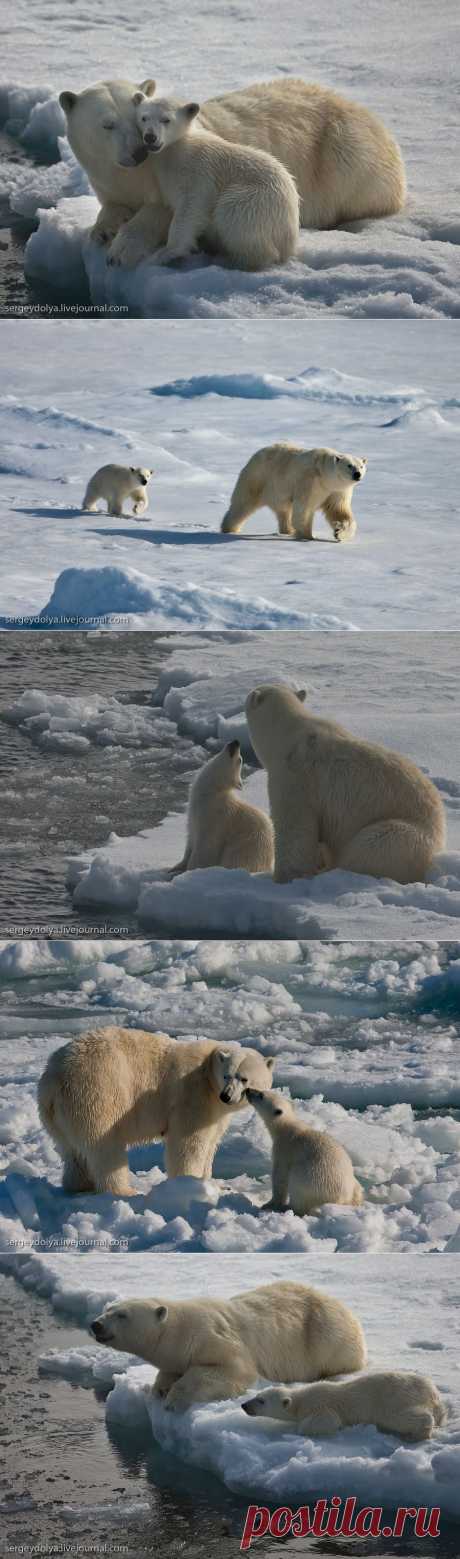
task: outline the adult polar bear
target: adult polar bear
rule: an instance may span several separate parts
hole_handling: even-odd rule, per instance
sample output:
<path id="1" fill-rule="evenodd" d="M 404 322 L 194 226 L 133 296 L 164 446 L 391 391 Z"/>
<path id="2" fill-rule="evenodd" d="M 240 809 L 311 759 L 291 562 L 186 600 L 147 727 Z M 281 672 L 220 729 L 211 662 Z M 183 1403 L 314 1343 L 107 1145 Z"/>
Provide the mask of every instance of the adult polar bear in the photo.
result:
<path id="1" fill-rule="evenodd" d="M 385 126 L 369 110 L 323 87 L 295 78 L 256 84 L 210 100 L 201 107 L 197 125 L 229 141 L 255 147 L 274 155 L 295 178 L 301 202 L 301 225 L 312 228 L 332 228 L 342 222 L 387 216 L 402 209 L 406 195 L 405 173 L 399 148 Z M 155 90 L 155 81 L 133 82 L 123 80 L 98 83 L 80 92 L 62 91 L 59 99 L 66 116 L 69 142 L 102 205 L 92 236 L 98 243 L 110 245 L 109 258 L 112 263 L 133 266 L 149 256 L 166 241 L 172 214 L 161 203 L 154 156 L 148 156 L 137 126 L 133 98 L 138 89 L 151 97 Z"/>
<path id="2" fill-rule="evenodd" d="M 127 1147 L 164 1139 L 167 1176 L 189 1175 L 209 1179 L 216 1149 L 234 1111 L 247 1107 L 246 1089 L 249 1084 L 262 1089 L 271 1087 L 273 1058 L 264 1059 L 258 1052 L 235 1045 L 222 1048 L 209 1041 L 176 1041 L 168 1036 L 110 1026 L 78 1037 L 51 1054 L 38 1085 L 39 1114 L 64 1162 L 63 1187 L 68 1192 L 110 1192 L 117 1195 L 132 1195 L 135 1189 L 129 1178 Z"/>
<path id="3" fill-rule="evenodd" d="M 255 688 L 247 698 L 246 711 L 251 740 L 259 761 L 267 770 L 270 808 L 275 831 L 275 881 L 282 882 L 316 875 L 320 842 L 328 869 L 336 868 L 404 883 L 423 881 L 435 855 L 445 844 L 444 810 L 438 790 L 410 760 L 379 745 L 358 739 L 336 723 L 319 718 L 302 708 L 305 692 L 294 693 L 288 686 L 268 685 Z"/>
<path id="4" fill-rule="evenodd" d="M 160 1370 L 154 1385 L 154 1395 L 164 1397 L 166 1410 L 184 1411 L 194 1403 L 236 1397 L 261 1377 L 273 1381 L 306 1382 L 364 1369 L 366 1362 L 366 1347 L 361 1324 L 345 1304 L 329 1295 L 298 1283 L 280 1282 L 250 1290 L 226 1300 L 203 1299 L 188 1301 L 122 1300 L 109 1306 L 92 1324 L 91 1330 L 97 1341 L 120 1351 L 137 1354 Z"/>

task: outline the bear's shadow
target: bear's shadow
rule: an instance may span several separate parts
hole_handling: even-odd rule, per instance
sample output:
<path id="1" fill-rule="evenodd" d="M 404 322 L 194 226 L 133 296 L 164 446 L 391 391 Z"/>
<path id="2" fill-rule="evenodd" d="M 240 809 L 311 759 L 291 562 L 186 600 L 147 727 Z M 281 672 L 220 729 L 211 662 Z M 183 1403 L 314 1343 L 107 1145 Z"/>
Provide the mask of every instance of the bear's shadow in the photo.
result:
<path id="1" fill-rule="evenodd" d="M 22 507 L 16 506 L 14 512 L 50 519 L 65 519 L 82 518 L 86 512 L 79 507 L 50 508 L 38 507 Z"/>
<path id="2" fill-rule="evenodd" d="M 134 529 L 94 529 L 91 534 L 97 535 L 142 540 L 153 544 L 179 546 L 185 545 L 200 546 L 235 544 L 243 542 L 262 543 L 270 544 L 280 542 L 284 544 L 293 538 L 279 536 L 276 532 L 266 535 L 255 534 L 235 535 L 210 531 L 164 530 L 154 529 L 144 530 L 137 523 Z M 313 541 L 320 544 L 335 545 L 334 541 L 326 537 L 314 537 Z"/>

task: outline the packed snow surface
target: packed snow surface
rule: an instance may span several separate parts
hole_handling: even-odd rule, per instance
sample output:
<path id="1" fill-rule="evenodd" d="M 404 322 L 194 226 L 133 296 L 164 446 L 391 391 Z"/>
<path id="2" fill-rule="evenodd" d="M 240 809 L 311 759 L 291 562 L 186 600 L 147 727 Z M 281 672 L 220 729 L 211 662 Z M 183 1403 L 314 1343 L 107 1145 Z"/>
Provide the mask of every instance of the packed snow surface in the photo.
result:
<path id="1" fill-rule="evenodd" d="M 39 0 L 18 0 L 9 24 L 5 77 L 0 96 L 1 121 L 30 155 L 30 164 L 19 170 L 13 158 L 5 163 L 2 185 L 14 214 L 39 221 L 26 248 L 26 274 L 56 301 L 129 309 L 143 315 L 212 318 L 279 316 L 296 318 L 336 313 L 356 317 L 415 320 L 457 316 L 460 298 L 458 192 L 456 145 L 458 30 L 453 0 L 441 0 L 435 8 L 406 0 L 403 20 L 410 48 L 398 48 L 398 23 L 392 7 L 364 6 L 361 0 L 331 0 L 326 12 L 317 1 L 309 10 L 307 30 L 303 0 L 286 0 L 281 43 L 277 0 L 251 0 L 240 10 L 191 0 L 185 11 L 168 0 L 156 8 L 153 40 L 151 7 L 141 0 L 133 18 L 110 11 L 106 0 L 96 0 L 89 13 L 82 0 L 44 21 Z M 126 77 L 137 83 L 153 73 L 161 88 L 203 99 L 257 80 L 295 75 L 335 89 L 377 112 L 400 142 L 408 173 L 408 202 L 402 213 L 384 220 L 352 222 L 333 231 L 302 232 L 297 254 L 288 264 L 256 275 L 232 270 L 200 255 L 179 268 L 163 269 L 147 259 L 133 270 L 114 270 L 88 237 L 99 206 L 68 146 L 58 95 L 63 88 L 77 90 L 98 79 Z M 38 166 L 31 158 L 51 161 L 51 166 Z"/>
<path id="2" fill-rule="evenodd" d="M 85 1327 L 107 1302 L 121 1298 L 153 1297 L 172 1300 L 211 1296 L 223 1298 L 261 1284 L 288 1279 L 314 1285 L 347 1303 L 359 1317 L 365 1331 L 371 1370 L 402 1369 L 427 1374 L 441 1391 L 448 1413 L 447 1423 L 428 1441 L 416 1445 L 368 1425 L 345 1430 L 330 1438 L 305 1438 L 267 1420 L 247 1420 L 239 1400 L 199 1405 L 183 1414 L 169 1413 L 149 1395 L 156 1369 L 133 1358 L 82 1340 L 82 1346 L 65 1350 L 60 1346 L 37 1361 L 52 1397 L 53 1375 L 99 1390 L 112 1386 L 106 1401 L 107 1426 L 116 1444 L 117 1433 L 137 1431 L 137 1445 L 145 1435 L 146 1448 L 153 1435 L 165 1451 L 199 1469 L 205 1469 L 247 1500 L 296 1505 L 322 1497 L 355 1495 L 359 1505 L 380 1503 L 387 1510 L 397 1506 L 440 1506 L 442 1519 L 458 1520 L 460 1513 L 460 1414 L 458 1388 L 458 1352 L 460 1329 L 458 1301 L 458 1266 L 455 1256 L 434 1259 L 423 1253 L 395 1254 L 390 1265 L 386 1256 L 337 1258 L 320 1254 L 290 1256 L 288 1272 L 284 1256 L 235 1255 L 199 1257 L 192 1263 L 171 1255 L 163 1264 L 145 1257 L 92 1254 L 85 1257 L 27 1254 L 0 1258 L 2 1269 L 13 1271 L 19 1283 L 45 1297 L 56 1312 Z"/>
<path id="3" fill-rule="evenodd" d="M 2 1027 L 0 1086 L 0 1249 L 6 1256 L 23 1249 L 26 1264 L 40 1250 L 48 1266 L 49 1252 L 63 1247 L 73 1263 L 69 1271 L 83 1284 L 90 1250 L 167 1253 L 228 1252 L 317 1254 L 458 1250 L 460 1232 L 460 943 L 398 942 L 390 945 L 285 941 L 90 942 L 82 940 L 0 942 L 0 992 Z M 166 1032 L 179 1042 L 196 1037 L 247 1045 L 275 1058 L 274 1083 L 292 1099 L 302 1120 L 319 1130 L 327 1129 L 349 1152 L 366 1197 L 361 1207 L 326 1206 L 317 1216 L 301 1217 L 260 1210 L 270 1195 L 270 1139 L 258 1117 L 249 1108 L 234 1115 L 216 1155 L 213 1180 L 205 1183 L 190 1177 L 165 1180 L 162 1143 L 154 1143 L 130 1151 L 133 1195 L 122 1199 L 106 1195 L 65 1196 L 61 1188 L 61 1162 L 38 1117 L 35 1088 L 49 1054 L 76 1034 L 110 1024 Z"/>
<path id="4" fill-rule="evenodd" d="M 460 626 L 455 558 L 457 554 L 458 486 L 455 457 L 460 421 L 458 332 L 447 322 L 362 321 L 276 322 L 157 323 L 101 321 L 32 321 L 24 332 L 20 321 L 4 321 L 2 338 L 8 387 L 0 398 L 0 520 L 2 547 L 0 626 L 210 629 L 446 629 Z M 255 449 L 282 440 L 368 456 L 367 477 L 353 498 L 359 533 L 351 544 L 337 545 L 324 519 L 317 515 L 313 545 L 278 536 L 275 516 L 267 509 L 250 519 L 240 536 L 222 535 L 220 526 L 239 472 Z M 81 511 L 87 480 L 102 464 L 153 465 L 148 514 L 139 523 L 128 513 L 120 519 Z"/>

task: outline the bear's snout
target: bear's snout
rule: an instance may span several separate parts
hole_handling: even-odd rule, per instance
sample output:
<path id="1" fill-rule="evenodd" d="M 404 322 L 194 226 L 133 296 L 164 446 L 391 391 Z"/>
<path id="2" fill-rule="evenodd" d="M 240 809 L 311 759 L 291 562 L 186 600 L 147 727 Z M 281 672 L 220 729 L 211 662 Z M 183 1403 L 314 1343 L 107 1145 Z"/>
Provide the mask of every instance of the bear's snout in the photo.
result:
<path id="1" fill-rule="evenodd" d="M 231 1102 L 232 1096 L 232 1092 L 231 1088 L 227 1087 L 226 1089 L 222 1090 L 220 1094 L 220 1098 L 221 1102 L 223 1102 L 227 1104 Z"/>
<path id="2" fill-rule="evenodd" d="M 154 149 L 158 147 L 160 143 L 159 138 L 153 131 L 146 131 L 143 136 L 144 144 L 150 148 Z"/>
<path id="3" fill-rule="evenodd" d="M 362 472 L 357 469 L 355 469 L 353 473 L 353 479 L 358 482 L 361 478 L 362 474 Z"/>
<path id="4" fill-rule="evenodd" d="M 94 1336 L 98 1341 L 104 1341 L 105 1335 L 105 1330 L 104 1321 L 96 1319 L 90 1324 L 90 1330 Z"/>
<path id="5" fill-rule="evenodd" d="M 249 1416 L 256 1416 L 257 1410 L 256 1405 L 249 1400 L 241 1404 L 243 1411 Z"/>

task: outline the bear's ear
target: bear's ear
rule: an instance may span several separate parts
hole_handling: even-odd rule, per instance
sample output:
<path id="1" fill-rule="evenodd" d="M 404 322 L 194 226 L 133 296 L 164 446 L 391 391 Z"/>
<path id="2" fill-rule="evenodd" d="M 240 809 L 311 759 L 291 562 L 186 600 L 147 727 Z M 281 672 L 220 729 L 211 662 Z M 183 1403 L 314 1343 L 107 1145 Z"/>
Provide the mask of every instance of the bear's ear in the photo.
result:
<path id="1" fill-rule="evenodd" d="M 290 1406 L 291 1398 L 289 1396 L 282 1398 L 282 1404 L 284 1408 L 288 1408 Z"/>
<path id="2" fill-rule="evenodd" d="M 223 1062 L 231 1059 L 232 1054 L 231 1050 L 224 1050 L 222 1049 L 217 1052 L 219 1060 Z"/>
<path id="3" fill-rule="evenodd" d="M 190 102 L 184 106 L 183 112 L 190 120 L 197 116 L 200 110 L 200 105 L 195 102 Z"/>
<path id="4" fill-rule="evenodd" d="M 274 1055 L 269 1057 L 265 1058 L 265 1063 L 268 1069 L 272 1070 L 274 1066 L 276 1057 Z"/>
<path id="5" fill-rule="evenodd" d="M 153 97 L 156 89 L 156 80 L 148 78 L 139 84 L 140 91 L 148 97 Z"/>
<path id="6" fill-rule="evenodd" d="M 260 687 L 252 690 L 251 697 L 254 706 L 260 705 L 264 698 L 266 689 Z"/>
<path id="7" fill-rule="evenodd" d="M 59 102 L 66 115 L 70 113 L 76 103 L 79 95 L 70 91 L 64 91 L 59 94 Z"/>
<path id="8" fill-rule="evenodd" d="M 296 691 L 296 696 L 298 700 L 302 703 L 306 702 L 307 694 L 307 689 L 301 689 Z"/>
<path id="9" fill-rule="evenodd" d="M 146 96 L 142 91 L 138 90 L 133 94 L 132 101 L 133 105 L 138 106 L 144 101 L 146 100 Z"/>
<path id="10" fill-rule="evenodd" d="M 159 1305 L 156 1309 L 155 1316 L 156 1314 L 156 1320 L 161 1323 L 167 1319 L 168 1313 L 168 1307 L 165 1305 Z"/>

